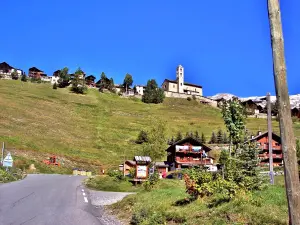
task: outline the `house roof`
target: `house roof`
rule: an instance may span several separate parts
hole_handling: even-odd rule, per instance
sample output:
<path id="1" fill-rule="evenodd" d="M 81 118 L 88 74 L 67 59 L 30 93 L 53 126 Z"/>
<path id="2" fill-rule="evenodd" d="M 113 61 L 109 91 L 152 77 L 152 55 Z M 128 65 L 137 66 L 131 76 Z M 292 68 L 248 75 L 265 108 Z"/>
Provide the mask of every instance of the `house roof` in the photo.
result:
<path id="1" fill-rule="evenodd" d="M 0 62 L 0 69 L 2 70 L 6 70 L 15 69 L 7 63 L 6 62 L 2 62 L 1 64 Z"/>
<path id="2" fill-rule="evenodd" d="M 151 162 L 151 158 L 148 156 L 135 156 L 134 159 L 136 162 Z"/>
<path id="3" fill-rule="evenodd" d="M 92 75 L 88 75 L 90 76 L 85 77 L 85 79 L 88 79 L 93 78 L 91 79 L 96 79 L 96 77 Z"/>
<path id="4" fill-rule="evenodd" d="M 250 139 L 249 141 L 256 141 L 264 137 L 268 136 L 268 131 L 265 132 Z M 272 139 L 279 142 L 280 144 L 281 142 L 281 137 L 276 134 L 272 132 Z"/>
<path id="5" fill-rule="evenodd" d="M 183 144 L 188 142 L 194 145 L 203 146 L 203 148 L 206 150 L 204 151 L 209 151 L 213 150 L 209 147 L 203 144 L 199 141 L 192 137 L 187 137 L 174 143 L 173 145 L 169 146 L 170 147 L 166 149 L 166 151 L 170 151 L 174 146 Z"/>
<path id="6" fill-rule="evenodd" d="M 168 163 L 165 161 L 161 162 L 155 162 L 155 166 L 158 167 L 169 167 Z"/>
<path id="7" fill-rule="evenodd" d="M 127 160 L 125 161 L 134 166 L 135 164 L 136 166 L 136 162 L 133 160 Z"/>
<path id="8" fill-rule="evenodd" d="M 30 69 L 29 67 L 29 71 L 34 72 L 44 72 L 35 67 L 31 67 Z"/>
<path id="9" fill-rule="evenodd" d="M 191 86 L 195 87 L 202 88 L 202 86 L 190 83 L 186 82 L 184 82 L 184 85 Z M 177 84 L 177 81 L 175 80 L 165 79 L 164 82 L 175 83 Z"/>

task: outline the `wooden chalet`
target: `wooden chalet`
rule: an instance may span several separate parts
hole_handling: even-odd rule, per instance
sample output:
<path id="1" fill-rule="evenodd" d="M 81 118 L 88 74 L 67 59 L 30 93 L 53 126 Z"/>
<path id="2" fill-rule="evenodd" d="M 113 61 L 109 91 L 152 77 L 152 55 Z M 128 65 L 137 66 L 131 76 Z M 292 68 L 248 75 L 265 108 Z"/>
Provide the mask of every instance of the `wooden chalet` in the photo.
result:
<path id="1" fill-rule="evenodd" d="M 95 81 L 96 77 L 92 75 L 88 75 L 90 76 L 85 77 L 86 85 L 93 87 L 97 86 L 96 85 Z"/>
<path id="2" fill-rule="evenodd" d="M 263 111 L 264 108 L 260 105 L 253 101 L 253 100 L 250 99 L 242 102 L 241 103 L 245 108 L 247 114 L 250 115 L 257 114 Z"/>
<path id="3" fill-rule="evenodd" d="M 167 154 L 167 161 L 171 168 L 171 170 L 175 170 L 179 169 L 186 168 L 203 165 L 209 167 L 213 165 L 213 158 L 209 156 L 209 152 L 213 149 L 203 144 L 197 140 L 191 137 L 187 137 L 177 142 L 176 142 L 170 146 L 167 150 L 166 148 Z"/>
<path id="4" fill-rule="evenodd" d="M 6 62 L 2 62 L 1 64 L 0 62 L 0 74 L 10 74 L 11 72 L 14 68 L 7 63 Z"/>
<path id="5" fill-rule="evenodd" d="M 300 105 L 298 109 L 297 107 L 292 108 L 291 112 L 293 117 L 297 117 L 300 118 Z"/>
<path id="6" fill-rule="evenodd" d="M 261 133 L 260 130 L 257 135 L 257 136 L 251 138 L 250 141 L 256 141 L 258 146 L 261 150 L 258 156 L 260 160 L 260 166 L 268 166 L 269 164 L 269 147 L 268 136 L 268 132 Z M 282 166 L 283 164 L 283 157 L 281 145 L 281 140 L 280 136 L 279 136 L 274 133 L 272 133 L 272 147 L 273 155 L 272 153 L 273 159 L 273 166 L 275 167 Z"/>
<path id="7" fill-rule="evenodd" d="M 59 77 L 61 70 L 55 70 L 57 71 L 53 72 L 53 77 Z"/>
<path id="8" fill-rule="evenodd" d="M 31 67 L 30 69 L 29 67 L 28 77 L 38 79 L 38 78 L 47 77 L 46 73 L 45 75 L 44 72 L 35 67 Z"/>

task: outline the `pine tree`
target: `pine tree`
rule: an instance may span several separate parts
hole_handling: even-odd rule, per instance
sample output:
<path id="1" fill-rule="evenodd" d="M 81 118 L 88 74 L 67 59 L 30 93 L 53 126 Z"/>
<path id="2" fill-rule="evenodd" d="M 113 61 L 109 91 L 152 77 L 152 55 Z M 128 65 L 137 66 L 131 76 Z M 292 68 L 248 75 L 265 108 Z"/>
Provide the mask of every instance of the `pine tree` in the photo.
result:
<path id="1" fill-rule="evenodd" d="M 206 144 L 206 138 L 203 132 L 202 131 L 201 138 L 201 142 L 202 144 Z"/>
<path id="2" fill-rule="evenodd" d="M 177 134 L 175 142 L 176 140 L 176 142 L 182 140 L 183 138 L 182 133 L 179 131 Z"/>
<path id="3" fill-rule="evenodd" d="M 229 142 L 226 132 L 224 132 L 223 135 L 223 142 L 224 144 L 228 144 Z"/>
<path id="4" fill-rule="evenodd" d="M 219 129 L 217 133 L 217 142 L 218 144 L 222 144 L 223 143 L 223 139 L 224 139 L 223 137 L 223 133 L 221 129 Z"/>
<path id="5" fill-rule="evenodd" d="M 200 132 L 196 131 L 194 137 L 195 135 L 195 139 L 199 141 L 200 141 L 200 138 L 199 133 Z"/>
<path id="6" fill-rule="evenodd" d="M 212 135 L 210 140 L 210 144 L 214 144 L 217 143 L 217 138 L 215 132 L 212 132 Z"/>
<path id="7" fill-rule="evenodd" d="M 184 137 L 189 137 L 190 136 L 189 132 L 186 132 L 186 136 Z"/>
<path id="8" fill-rule="evenodd" d="M 22 83 L 23 82 L 27 82 L 27 77 L 24 73 L 21 78 Z"/>

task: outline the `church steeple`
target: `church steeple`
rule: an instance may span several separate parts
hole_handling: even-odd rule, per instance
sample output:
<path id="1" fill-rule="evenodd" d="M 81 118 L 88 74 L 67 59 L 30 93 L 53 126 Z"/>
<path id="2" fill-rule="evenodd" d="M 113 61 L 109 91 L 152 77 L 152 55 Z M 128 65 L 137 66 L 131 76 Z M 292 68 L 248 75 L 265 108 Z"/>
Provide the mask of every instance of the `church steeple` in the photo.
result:
<path id="1" fill-rule="evenodd" d="M 182 65 L 178 65 L 176 69 L 176 77 L 177 85 L 178 93 L 184 93 L 184 69 Z"/>

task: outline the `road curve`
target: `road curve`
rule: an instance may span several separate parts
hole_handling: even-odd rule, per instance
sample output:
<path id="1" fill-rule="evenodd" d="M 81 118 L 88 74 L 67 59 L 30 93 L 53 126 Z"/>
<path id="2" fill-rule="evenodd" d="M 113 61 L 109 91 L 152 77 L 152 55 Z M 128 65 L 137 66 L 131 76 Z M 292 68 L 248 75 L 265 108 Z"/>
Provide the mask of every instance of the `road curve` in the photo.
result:
<path id="1" fill-rule="evenodd" d="M 105 225 L 98 220 L 98 219 L 103 213 L 93 207 L 90 203 L 88 190 L 81 183 L 84 177 L 79 176 L 57 175 L 38 175 L 29 175 L 24 180 L 0 185 L 0 224 L 3 225 Z"/>

